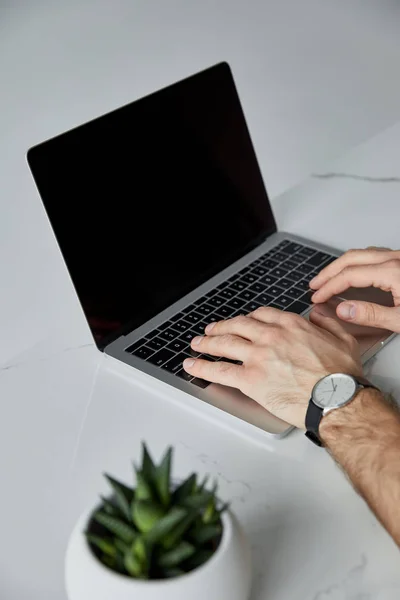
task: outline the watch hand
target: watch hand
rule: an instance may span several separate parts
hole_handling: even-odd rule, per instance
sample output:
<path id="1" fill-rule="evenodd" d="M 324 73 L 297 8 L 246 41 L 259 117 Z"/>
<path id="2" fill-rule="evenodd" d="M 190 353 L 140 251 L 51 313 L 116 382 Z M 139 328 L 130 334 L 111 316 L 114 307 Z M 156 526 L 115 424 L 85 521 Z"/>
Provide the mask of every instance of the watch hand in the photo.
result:
<path id="1" fill-rule="evenodd" d="M 335 391 L 335 385 L 334 387 L 333 379 L 331 379 L 331 380 L 333 391 Z"/>

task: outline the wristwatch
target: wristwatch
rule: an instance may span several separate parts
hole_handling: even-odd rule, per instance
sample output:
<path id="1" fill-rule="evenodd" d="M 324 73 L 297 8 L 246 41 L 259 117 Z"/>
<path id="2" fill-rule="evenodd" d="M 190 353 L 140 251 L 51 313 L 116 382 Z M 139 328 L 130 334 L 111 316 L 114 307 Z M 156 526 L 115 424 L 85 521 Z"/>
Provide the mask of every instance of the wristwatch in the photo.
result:
<path id="1" fill-rule="evenodd" d="M 342 373 L 335 373 L 327 376 L 318 381 L 314 387 L 312 393 L 305 419 L 306 431 L 305 435 L 318 446 L 324 446 L 319 435 L 319 427 L 322 417 L 331 411 L 337 409 L 346 405 L 353 400 L 360 390 L 366 388 L 378 389 L 363 377 L 356 377 Z"/>

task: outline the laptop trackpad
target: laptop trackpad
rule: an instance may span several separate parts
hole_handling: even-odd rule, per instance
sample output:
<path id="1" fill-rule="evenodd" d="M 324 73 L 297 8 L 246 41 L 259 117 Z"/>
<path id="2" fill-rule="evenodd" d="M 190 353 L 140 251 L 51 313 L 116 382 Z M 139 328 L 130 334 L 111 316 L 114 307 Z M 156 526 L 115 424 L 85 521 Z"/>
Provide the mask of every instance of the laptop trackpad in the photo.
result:
<path id="1" fill-rule="evenodd" d="M 378 343 L 382 342 L 392 334 L 384 329 L 362 326 L 346 322 L 340 319 L 336 314 L 336 307 L 344 300 L 359 300 L 371 302 L 386 306 L 393 306 L 393 299 L 391 294 L 374 288 L 369 288 L 359 289 L 351 288 L 338 297 L 334 297 L 327 302 L 311 308 L 305 316 L 307 319 L 311 311 L 315 308 L 327 316 L 334 318 L 344 326 L 347 331 L 357 339 L 360 347 L 360 354 L 362 356 Z"/>

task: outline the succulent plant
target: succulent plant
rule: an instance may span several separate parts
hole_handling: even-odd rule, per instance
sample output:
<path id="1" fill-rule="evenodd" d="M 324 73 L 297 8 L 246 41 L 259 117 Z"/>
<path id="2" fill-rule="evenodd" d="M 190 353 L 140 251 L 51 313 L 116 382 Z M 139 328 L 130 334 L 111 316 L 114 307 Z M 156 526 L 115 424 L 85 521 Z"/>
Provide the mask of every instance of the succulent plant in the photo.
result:
<path id="1" fill-rule="evenodd" d="M 207 477 L 200 483 L 194 473 L 177 486 L 171 479 L 172 448 L 168 448 L 160 463 L 155 465 L 144 443 L 141 468 L 136 468 L 136 488 L 131 488 L 105 474 L 113 492 L 109 498 L 102 497 L 102 502 L 92 515 L 85 535 L 92 551 L 105 566 L 121 574 L 142 579 L 159 579 L 175 577 L 199 567 L 209 559 L 218 547 L 222 533 L 221 515 L 228 505 L 221 505 L 217 498 L 217 484 L 210 490 L 206 489 Z"/>

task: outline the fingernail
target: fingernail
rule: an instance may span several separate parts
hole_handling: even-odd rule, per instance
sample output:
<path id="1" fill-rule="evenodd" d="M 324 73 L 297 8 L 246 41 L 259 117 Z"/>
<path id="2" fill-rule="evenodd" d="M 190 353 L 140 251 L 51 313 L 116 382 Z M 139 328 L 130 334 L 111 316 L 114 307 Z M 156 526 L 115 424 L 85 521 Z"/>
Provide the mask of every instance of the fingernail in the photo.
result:
<path id="1" fill-rule="evenodd" d="M 309 283 L 309 287 L 312 288 L 313 288 L 315 284 L 316 284 L 318 280 L 318 276 L 314 277 Z"/>
<path id="2" fill-rule="evenodd" d="M 318 293 L 320 292 L 315 292 L 311 297 L 311 301 L 314 302 L 315 302 L 315 301 L 318 296 Z"/>
<path id="3" fill-rule="evenodd" d="M 193 338 L 191 343 L 193 344 L 191 345 L 197 345 L 201 342 L 202 338 L 202 336 L 197 336 Z"/>
<path id="4" fill-rule="evenodd" d="M 337 311 L 339 316 L 344 319 L 353 319 L 356 315 L 356 308 L 353 304 L 343 303 L 338 306 Z"/>
<path id="5" fill-rule="evenodd" d="M 210 323 L 205 329 L 206 334 L 207 333 L 211 332 L 211 331 L 215 325 L 215 322 Z"/>
<path id="6" fill-rule="evenodd" d="M 188 358 L 183 361 L 183 366 L 186 368 L 190 368 L 195 364 L 195 360 L 193 359 Z"/>

